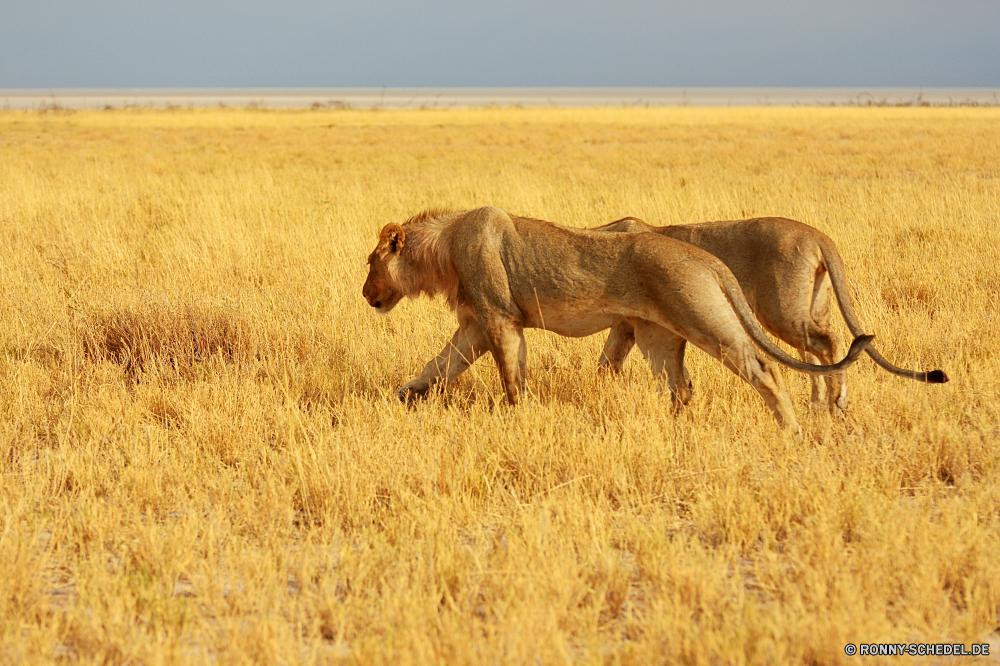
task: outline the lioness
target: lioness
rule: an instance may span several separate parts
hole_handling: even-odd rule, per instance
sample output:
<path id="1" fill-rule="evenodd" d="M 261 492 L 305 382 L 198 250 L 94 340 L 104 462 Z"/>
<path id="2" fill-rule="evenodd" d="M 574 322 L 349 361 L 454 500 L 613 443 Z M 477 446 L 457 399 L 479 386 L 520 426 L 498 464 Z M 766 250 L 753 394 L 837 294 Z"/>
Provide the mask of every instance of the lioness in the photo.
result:
<path id="1" fill-rule="evenodd" d="M 389 223 L 381 230 L 376 248 L 368 258 L 370 269 L 362 291 L 368 303 L 380 313 L 389 313 L 404 296 L 444 294 L 457 316 L 459 327 L 448 344 L 416 377 L 396 393 L 403 401 L 424 394 L 438 381 L 451 382 L 487 350 L 494 355 L 508 401 L 517 404 L 526 374 L 525 327 L 543 328 L 565 336 L 583 337 L 627 319 L 637 343 L 658 376 L 667 375 L 667 383 L 677 408 L 691 397 L 682 381 L 684 341 L 689 341 L 716 358 L 758 391 L 782 427 L 798 429 L 796 417 L 777 368 L 755 345 L 780 362 L 808 373 L 837 372 L 855 362 L 872 336 L 858 335 L 845 359 L 835 365 L 817 366 L 796 360 L 772 343 L 757 323 L 732 274 L 719 259 L 694 246 L 655 234 L 616 234 L 563 228 L 543 221 L 512 216 L 494 207 L 462 212 L 424 212 L 401 225 Z"/>
<path id="2" fill-rule="evenodd" d="M 844 263 L 833 241 L 819 230 L 797 221 L 776 217 L 657 227 L 630 216 L 594 230 L 617 232 L 652 232 L 698 246 L 722 260 L 735 276 L 751 308 L 766 330 L 800 351 L 803 359 L 829 364 L 841 353 L 842 343 L 832 324 L 831 314 L 834 297 L 852 334 L 861 335 L 862 330 L 849 295 Z M 629 322 L 623 321 L 612 327 L 599 363 L 618 373 L 634 343 L 634 333 Z M 820 376 L 812 375 L 812 405 L 821 407 L 826 393 L 827 408 L 834 414 L 848 406 L 846 382 L 843 373 L 826 374 L 826 392 Z M 949 380 L 943 371 L 919 372 L 903 369 L 891 364 L 871 345 L 865 350 L 879 366 L 896 375 L 930 383 L 943 383 Z"/>

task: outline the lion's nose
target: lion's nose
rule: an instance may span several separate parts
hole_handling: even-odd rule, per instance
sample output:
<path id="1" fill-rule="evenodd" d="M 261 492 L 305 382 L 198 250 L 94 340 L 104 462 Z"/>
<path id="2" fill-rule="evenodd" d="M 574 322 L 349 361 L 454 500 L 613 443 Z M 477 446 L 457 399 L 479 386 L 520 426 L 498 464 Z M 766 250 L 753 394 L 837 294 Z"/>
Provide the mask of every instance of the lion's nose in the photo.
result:
<path id="1" fill-rule="evenodd" d="M 377 295 L 367 282 L 363 287 L 363 296 L 370 305 L 374 306 L 373 301 Z"/>
<path id="2" fill-rule="evenodd" d="M 380 300 L 376 300 L 372 305 L 376 309 L 381 307 L 381 302 Z"/>

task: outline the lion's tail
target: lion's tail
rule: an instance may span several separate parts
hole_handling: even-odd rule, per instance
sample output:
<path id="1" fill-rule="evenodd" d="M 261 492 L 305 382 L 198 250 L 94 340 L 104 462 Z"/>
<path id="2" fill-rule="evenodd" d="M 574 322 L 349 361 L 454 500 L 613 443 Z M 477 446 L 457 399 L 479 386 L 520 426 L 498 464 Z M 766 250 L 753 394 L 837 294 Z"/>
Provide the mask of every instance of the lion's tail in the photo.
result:
<path id="1" fill-rule="evenodd" d="M 823 238 L 819 244 L 823 258 L 830 276 L 837 302 L 847 325 L 852 334 L 857 336 L 862 334 L 862 328 L 852 304 L 847 285 L 845 266 L 839 252 L 830 240 Z M 869 345 L 865 350 L 878 365 L 889 372 L 895 375 L 929 383 L 944 383 L 948 381 L 948 377 L 942 370 L 938 369 L 927 372 L 920 372 L 904 369 L 896 366 L 883 357 L 877 349 Z"/>
<path id="2" fill-rule="evenodd" d="M 769 338 L 755 318 L 737 281 L 727 267 L 719 261 L 719 282 L 730 303 L 737 314 L 744 328 L 757 345 L 769 355 L 781 363 L 796 370 L 813 375 L 824 375 L 843 371 L 858 359 L 873 339 L 874 335 L 858 334 L 852 343 L 848 352 L 844 359 L 832 365 L 817 365 L 798 360 L 786 353 Z"/>

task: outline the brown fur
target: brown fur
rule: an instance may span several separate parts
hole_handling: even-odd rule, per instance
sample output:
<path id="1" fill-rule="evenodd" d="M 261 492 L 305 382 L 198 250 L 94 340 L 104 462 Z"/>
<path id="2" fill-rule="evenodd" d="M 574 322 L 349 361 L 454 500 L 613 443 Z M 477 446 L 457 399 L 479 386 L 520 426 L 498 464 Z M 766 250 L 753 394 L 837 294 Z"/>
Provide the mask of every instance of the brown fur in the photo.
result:
<path id="1" fill-rule="evenodd" d="M 754 318 L 731 272 L 715 257 L 691 245 L 654 234 L 612 234 L 564 228 L 545 222 L 510 215 L 494 207 L 464 212 L 420 215 L 403 225 L 389 224 L 381 231 L 376 248 L 369 257 L 370 270 L 362 291 L 366 301 L 381 313 L 387 313 L 405 296 L 444 293 L 457 315 L 459 327 L 441 353 L 427 364 L 421 374 L 397 392 L 403 401 L 426 394 L 435 383 L 452 381 L 488 350 L 495 358 L 508 401 L 515 404 L 522 394 L 527 366 L 523 328 L 543 328 L 564 335 L 578 337 L 592 334 L 626 320 L 657 376 L 665 376 L 677 407 L 691 397 L 681 379 L 684 347 L 688 340 L 719 360 L 759 392 L 781 425 L 797 428 L 797 421 L 776 366 L 767 356 L 807 373 L 837 372 L 853 363 L 871 338 L 859 335 L 846 359 L 835 365 L 816 366 L 793 359 L 771 342 Z"/>
<path id="2" fill-rule="evenodd" d="M 625 218 L 595 230 L 634 233 L 652 232 L 698 246 L 722 260 L 733 273 L 757 318 L 768 331 L 800 351 L 803 358 L 831 364 L 844 348 L 831 320 L 832 305 L 836 299 L 851 332 L 857 336 L 862 330 L 850 300 L 843 261 L 832 240 L 817 229 L 791 219 L 770 217 L 745 220 L 659 227 L 651 226 L 636 218 Z M 824 378 L 812 376 L 812 402 L 815 407 L 825 404 L 833 414 L 848 407 L 844 373 L 831 373 Z M 600 363 L 618 373 L 634 342 L 634 335 L 626 320 L 612 327 Z M 947 381 L 945 374 L 939 370 L 925 373 L 902 369 L 886 361 L 872 345 L 865 349 L 880 366 L 897 375 L 932 383 Z"/>
<path id="3" fill-rule="evenodd" d="M 410 217 L 403 225 L 416 225 L 425 221 L 438 219 L 447 216 L 454 212 L 452 209 L 442 208 L 431 208 L 420 212 Z"/>

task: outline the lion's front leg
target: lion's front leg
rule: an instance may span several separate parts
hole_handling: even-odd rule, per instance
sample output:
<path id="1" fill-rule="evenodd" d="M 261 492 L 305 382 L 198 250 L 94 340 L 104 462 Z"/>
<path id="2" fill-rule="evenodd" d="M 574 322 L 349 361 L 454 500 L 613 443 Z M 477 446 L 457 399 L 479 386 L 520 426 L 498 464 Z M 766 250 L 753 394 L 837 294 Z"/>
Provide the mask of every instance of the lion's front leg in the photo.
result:
<path id="1" fill-rule="evenodd" d="M 684 338 L 662 327 L 647 321 L 636 321 L 634 327 L 636 344 L 647 359 L 654 376 L 661 379 L 665 376 L 675 410 L 679 410 L 692 399 L 692 385 L 684 362 L 686 343 Z"/>
<path id="2" fill-rule="evenodd" d="M 524 389 L 524 383 L 526 376 L 526 344 L 523 332 L 523 327 L 505 318 L 497 317 L 487 325 L 487 337 L 489 341 L 491 351 L 497 364 L 505 394 L 511 405 L 517 404 Z"/>
<path id="3" fill-rule="evenodd" d="M 427 364 L 419 376 L 401 387 L 395 395 L 402 401 L 409 403 L 418 398 L 425 397 L 433 386 L 443 380 L 446 385 L 450 383 L 466 370 L 475 360 L 489 349 L 488 343 L 474 320 L 466 323 L 459 328 L 441 352 Z"/>
<path id="4" fill-rule="evenodd" d="M 615 375 L 622 371 L 624 362 L 635 343 L 635 333 L 632 324 L 626 320 L 621 320 L 611 328 L 605 345 L 599 360 L 599 369 L 610 369 Z"/>

